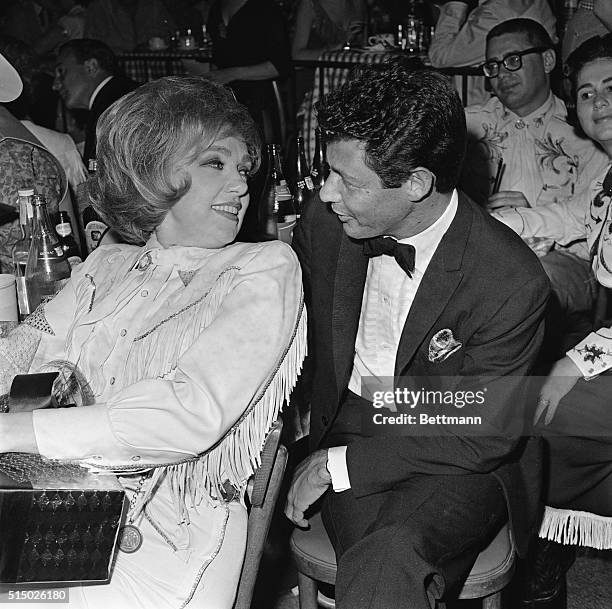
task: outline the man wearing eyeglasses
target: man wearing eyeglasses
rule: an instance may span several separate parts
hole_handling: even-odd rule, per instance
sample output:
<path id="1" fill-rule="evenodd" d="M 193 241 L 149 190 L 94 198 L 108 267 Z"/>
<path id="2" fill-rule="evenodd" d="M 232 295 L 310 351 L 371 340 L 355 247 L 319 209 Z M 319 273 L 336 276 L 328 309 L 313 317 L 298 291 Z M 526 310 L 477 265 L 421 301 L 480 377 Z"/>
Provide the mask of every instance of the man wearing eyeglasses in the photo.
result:
<path id="1" fill-rule="evenodd" d="M 482 68 L 495 96 L 485 104 L 465 108 L 469 137 L 468 152 L 462 180 L 462 189 L 496 215 L 513 208 L 553 205 L 579 196 L 581 191 L 588 192 L 588 185 L 607 167 L 607 156 L 588 139 L 577 134 L 575 128 L 568 123 L 565 103 L 551 92 L 551 74 L 557 62 L 551 39 L 543 26 L 535 21 L 521 18 L 503 22 L 491 30 L 487 36 L 486 59 Z M 592 279 L 585 241 L 561 245 L 548 238 L 535 238 L 526 241 L 538 255 L 552 282 L 561 324 L 569 313 L 585 313 L 591 310 L 595 295 L 595 283 Z"/>

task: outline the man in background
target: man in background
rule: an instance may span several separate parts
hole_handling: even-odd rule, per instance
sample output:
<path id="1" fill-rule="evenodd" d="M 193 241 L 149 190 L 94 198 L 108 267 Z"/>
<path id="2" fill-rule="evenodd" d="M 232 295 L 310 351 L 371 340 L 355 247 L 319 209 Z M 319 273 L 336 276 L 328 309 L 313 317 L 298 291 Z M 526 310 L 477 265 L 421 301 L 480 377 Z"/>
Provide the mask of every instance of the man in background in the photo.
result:
<path id="1" fill-rule="evenodd" d="M 457 67 L 481 65 L 485 58 L 485 39 L 488 32 L 496 25 L 506 20 L 520 17 L 536 20 L 544 26 L 552 40 L 556 42 L 556 20 L 547 0 L 479 0 L 453 0 L 446 2 L 437 2 L 440 8 L 434 34 L 428 50 L 429 59 L 434 67 Z M 490 97 L 484 86 L 484 80 L 479 77 L 469 77 L 469 90 L 468 97 L 469 103 L 483 103 Z"/>
<path id="2" fill-rule="evenodd" d="M 551 90 L 551 74 L 557 61 L 552 40 L 543 26 L 534 20 L 519 18 L 505 21 L 494 27 L 487 35 L 486 58 L 483 69 L 495 96 L 485 104 L 467 107 L 468 148 L 461 186 L 466 193 L 493 212 L 514 208 L 539 207 L 554 205 L 583 197 L 588 207 L 590 183 L 609 165 L 607 155 L 589 139 L 579 134 L 575 127 L 568 123 L 566 105 Z M 558 318 L 555 322 L 555 330 L 560 336 L 565 329 L 561 326 L 568 317 L 590 317 L 596 294 L 596 284 L 590 268 L 589 255 L 585 238 L 563 245 L 546 238 L 525 239 L 536 252 L 551 281 Z"/>
<path id="3" fill-rule="evenodd" d="M 56 68 L 56 76 L 53 88 L 58 91 L 64 102 L 66 108 L 70 110 L 86 110 L 85 138 L 83 154 L 84 163 L 88 166 L 90 160 L 96 157 L 96 146 L 95 131 L 98 118 L 112 103 L 137 87 L 136 83 L 117 74 L 116 58 L 112 50 L 103 42 L 91 39 L 76 39 L 67 42 L 60 47 Z"/>

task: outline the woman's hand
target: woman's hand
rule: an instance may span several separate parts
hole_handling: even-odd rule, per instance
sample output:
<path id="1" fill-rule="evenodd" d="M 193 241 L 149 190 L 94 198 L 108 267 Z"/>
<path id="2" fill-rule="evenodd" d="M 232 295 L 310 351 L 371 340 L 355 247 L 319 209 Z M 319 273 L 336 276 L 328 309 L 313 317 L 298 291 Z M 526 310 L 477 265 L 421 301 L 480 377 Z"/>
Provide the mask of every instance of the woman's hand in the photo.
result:
<path id="1" fill-rule="evenodd" d="M 579 369 L 569 357 L 566 356 L 555 363 L 544 384 L 541 390 L 536 411 L 534 418 L 536 424 L 544 412 L 544 424 L 549 425 L 555 414 L 561 399 L 571 390 L 582 375 Z"/>

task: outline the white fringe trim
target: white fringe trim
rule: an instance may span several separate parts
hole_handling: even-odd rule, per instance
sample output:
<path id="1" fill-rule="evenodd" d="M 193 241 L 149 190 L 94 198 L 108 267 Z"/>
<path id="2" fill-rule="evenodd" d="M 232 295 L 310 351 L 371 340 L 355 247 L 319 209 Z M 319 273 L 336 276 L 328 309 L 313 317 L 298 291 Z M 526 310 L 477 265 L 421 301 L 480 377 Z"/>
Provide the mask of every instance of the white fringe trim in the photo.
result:
<path id="1" fill-rule="evenodd" d="M 297 381 L 307 350 L 307 325 L 303 301 L 300 306 L 292 339 L 260 392 L 253 400 L 240 418 L 219 442 L 204 454 L 184 462 L 154 469 L 148 483 L 131 510 L 131 517 L 136 518 L 163 477 L 168 477 L 174 503 L 177 507 L 178 523 L 189 522 L 187 499 L 191 507 L 195 507 L 203 501 L 216 502 L 223 499 L 227 482 L 239 492 L 244 489 L 248 480 L 255 472 L 261 462 L 261 454 L 266 438 Z"/>
<path id="2" fill-rule="evenodd" d="M 588 512 L 563 509 L 546 506 L 543 519 L 539 533 L 539 537 L 567 545 L 575 545 L 586 546 L 598 549 L 612 549 L 612 517 L 606 517 Z"/>

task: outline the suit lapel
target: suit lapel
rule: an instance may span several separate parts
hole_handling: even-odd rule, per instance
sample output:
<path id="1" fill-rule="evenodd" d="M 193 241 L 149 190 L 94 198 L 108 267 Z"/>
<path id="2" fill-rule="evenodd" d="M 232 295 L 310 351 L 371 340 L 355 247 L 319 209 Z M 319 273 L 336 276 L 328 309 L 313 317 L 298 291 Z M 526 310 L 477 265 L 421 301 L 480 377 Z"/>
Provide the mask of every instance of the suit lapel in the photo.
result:
<path id="1" fill-rule="evenodd" d="M 402 376 L 425 337 L 444 310 L 463 277 L 462 264 L 471 229 L 472 219 L 472 211 L 469 204 L 460 196 L 456 215 L 448 230 L 442 239 L 422 279 L 403 328 L 397 352 L 394 375 Z"/>

